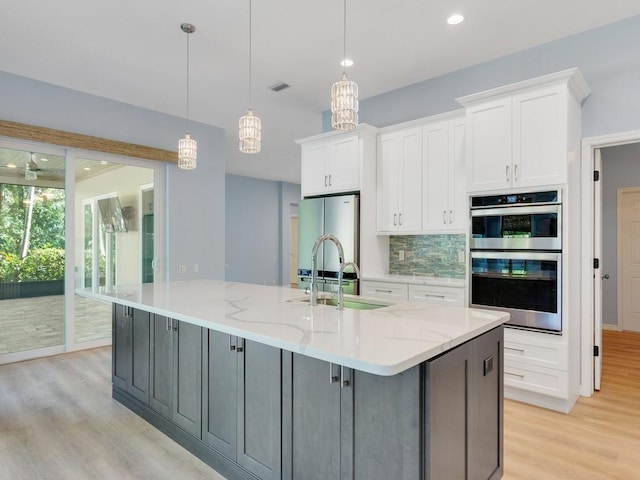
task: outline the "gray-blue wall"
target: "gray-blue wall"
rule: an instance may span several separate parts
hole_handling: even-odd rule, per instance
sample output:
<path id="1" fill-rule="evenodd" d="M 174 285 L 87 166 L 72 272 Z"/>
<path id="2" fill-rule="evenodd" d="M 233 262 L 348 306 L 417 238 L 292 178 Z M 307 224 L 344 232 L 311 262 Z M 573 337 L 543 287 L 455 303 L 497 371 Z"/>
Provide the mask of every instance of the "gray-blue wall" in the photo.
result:
<path id="1" fill-rule="evenodd" d="M 640 96 L 637 89 L 640 84 L 640 15 L 599 28 L 526 50 L 360 101 L 359 122 L 381 127 L 462 108 L 455 98 L 573 67 L 579 67 L 593 93 L 583 103 L 583 136 L 587 137 L 632 130 L 640 129 Z M 330 131 L 330 112 L 323 112 L 323 131 Z M 356 79 L 361 83 L 365 83 L 367 79 Z"/>
<path id="2" fill-rule="evenodd" d="M 291 205 L 296 205 L 300 197 L 300 186 L 288 183 L 278 182 L 234 175 L 227 175 L 226 204 L 226 280 L 271 285 L 289 284 L 290 221 Z"/>
<path id="3" fill-rule="evenodd" d="M 601 274 L 609 274 L 610 278 L 603 281 L 603 323 L 617 325 L 618 319 L 617 289 L 618 285 L 617 278 L 618 273 L 617 268 L 617 188 L 640 186 L 640 144 L 633 144 L 606 148 L 602 149 L 602 191 L 603 254 Z"/>
<path id="4" fill-rule="evenodd" d="M 224 278 L 225 233 L 223 227 L 225 220 L 225 165 L 224 130 L 200 123 L 192 122 L 189 129 L 199 144 L 197 171 L 182 171 L 175 165 L 166 165 L 169 278 L 177 278 L 178 265 L 188 265 L 189 273 L 181 275 L 179 279 L 202 278 Z M 184 119 L 14 75 L 0 71 L 0 119 L 8 120 L 176 151 L 178 139 L 184 135 Z M 199 264 L 199 274 L 193 273 L 192 265 Z"/>

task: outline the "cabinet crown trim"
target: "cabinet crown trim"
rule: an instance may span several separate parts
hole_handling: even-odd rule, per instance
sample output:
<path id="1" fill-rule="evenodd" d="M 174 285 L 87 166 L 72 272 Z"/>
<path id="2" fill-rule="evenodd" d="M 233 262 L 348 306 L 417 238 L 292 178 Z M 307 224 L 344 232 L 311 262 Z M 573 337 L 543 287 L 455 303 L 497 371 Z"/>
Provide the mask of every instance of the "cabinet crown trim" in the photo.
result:
<path id="1" fill-rule="evenodd" d="M 316 141 L 337 137 L 359 134 L 362 132 L 370 132 L 374 134 L 378 132 L 378 128 L 371 125 L 362 123 L 358 125 L 355 129 L 348 131 L 336 131 L 336 130 L 296 140 L 294 142 L 300 145 Z"/>
<path id="2" fill-rule="evenodd" d="M 582 102 L 591 92 L 581 71 L 576 67 L 549 74 L 523 81 L 510 84 L 469 95 L 456 98 L 457 102 L 466 107 L 472 106 L 480 102 L 497 97 L 509 95 L 526 89 L 558 84 L 565 83 L 578 102 Z"/>

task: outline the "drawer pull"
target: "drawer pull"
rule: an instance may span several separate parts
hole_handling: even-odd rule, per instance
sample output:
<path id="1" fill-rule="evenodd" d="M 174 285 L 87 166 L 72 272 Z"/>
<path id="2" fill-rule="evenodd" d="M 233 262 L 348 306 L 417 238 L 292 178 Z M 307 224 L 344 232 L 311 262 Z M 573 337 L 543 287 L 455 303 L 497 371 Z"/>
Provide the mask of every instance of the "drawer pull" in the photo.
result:
<path id="1" fill-rule="evenodd" d="M 382 289 L 376 288 L 375 291 L 377 293 L 384 293 L 391 294 L 393 293 L 392 290 Z"/>
<path id="2" fill-rule="evenodd" d="M 504 346 L 505 350 L 508 350 L 516 352 L 523 353 L 525 352 L 525 350 L 511 347 Z"/>
<path id="3" fill-rule="evenodd" d="M 446 298 L 445 295 L 437 294 L 425 293 L 424 296 L 428 298 L 430 297 L 433 298 L 445 299 Z"/>
<path id="4" fill-rule="evenodd" d="M 507 375 L 509 375 L 523 379 L 526 377 L 524 376 L 526 375 L 513 373 L 506 371 L 503 372 Z"/>

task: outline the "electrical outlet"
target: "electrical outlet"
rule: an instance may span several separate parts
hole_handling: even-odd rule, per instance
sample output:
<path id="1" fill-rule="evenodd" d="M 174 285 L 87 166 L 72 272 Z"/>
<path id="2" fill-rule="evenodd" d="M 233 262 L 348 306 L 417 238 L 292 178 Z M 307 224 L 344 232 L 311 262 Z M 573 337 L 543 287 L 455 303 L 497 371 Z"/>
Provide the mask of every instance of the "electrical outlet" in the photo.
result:
<path id="1" fill-rule="evenodd" d="M 399 250 L 399 261 L 404 261 L 405 257 L 405 253 L 404 250 Z"/>
<path id="2" fill-rule="evenodd" d="M 187 266 L 185 265 L 179 265 L 178 273 L 183 274 L 187 272 Z"/>
<path id="3" fill-rule="evenodd" d="M 459 250 L 461 251 L 458 251 L 458 262 L 460 263 L 464 263 L 465 261 L 465 253 L 463 250 Z"/>
<path id="4" fill-rule="evenodd" d="M 199 271 L 199 264 L 194 264 L 193 268 L 193 272 L 196 273 L 200 272 Z"/>

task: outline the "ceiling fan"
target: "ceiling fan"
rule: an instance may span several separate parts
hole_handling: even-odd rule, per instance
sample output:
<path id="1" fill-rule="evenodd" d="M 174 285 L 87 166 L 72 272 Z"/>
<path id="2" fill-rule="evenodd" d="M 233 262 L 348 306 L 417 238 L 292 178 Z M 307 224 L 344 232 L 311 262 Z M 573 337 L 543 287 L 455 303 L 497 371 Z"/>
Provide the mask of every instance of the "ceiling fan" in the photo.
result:
<path id="1" fill-rule="evenodd" d="M 42 172 L 43 176 L 46 173 L 50 175 L 59 176 L 64 176 L 64 169 L 59 169 L 43 168 L 36 162 L 34 153 L 29 151 L 30 157 L 25 161 L 24 170 L 18 168 L 17 162 L 11 162 L 5 165 L 0 165 L 0 168 L 11 170 L 17 173 L 18 172 L 23 171 L 25 180 L 38 180 L 38 172 Z"/>

